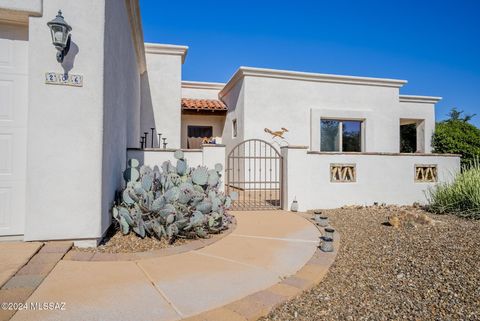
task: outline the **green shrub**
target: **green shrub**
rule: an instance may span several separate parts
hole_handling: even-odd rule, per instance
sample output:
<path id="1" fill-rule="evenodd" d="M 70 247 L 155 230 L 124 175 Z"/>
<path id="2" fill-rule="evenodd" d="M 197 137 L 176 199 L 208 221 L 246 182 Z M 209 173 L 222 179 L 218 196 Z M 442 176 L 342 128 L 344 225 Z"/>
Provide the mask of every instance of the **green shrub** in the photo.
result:
<path id="1" fill-rule="evenodd" d="M 461 116 L 463 112 L 453 109 L 450 113 L 450 119 L 437 123 L 434 134 L 432 138 L 432 146 L 435 153 L 445 153 L 462 154 L 462 165 L 465 165 L 473 161 L 473 159 L 480 156 L 480 129 L 469 123 L 469 121 L 474 115 Z"/>
<path id="2" fill-rule="evenodd" d="M 428 210 L 438 214 L 444 214 L 451 213 L 463 217 L 480 219 L 480 158 L 477 157 L 468 164 L 464 165 L 462 172 L 456 174 L 453 182 L 440 184 L 435 187 L 427 191 L 427 197 L 429 201 Z"/>

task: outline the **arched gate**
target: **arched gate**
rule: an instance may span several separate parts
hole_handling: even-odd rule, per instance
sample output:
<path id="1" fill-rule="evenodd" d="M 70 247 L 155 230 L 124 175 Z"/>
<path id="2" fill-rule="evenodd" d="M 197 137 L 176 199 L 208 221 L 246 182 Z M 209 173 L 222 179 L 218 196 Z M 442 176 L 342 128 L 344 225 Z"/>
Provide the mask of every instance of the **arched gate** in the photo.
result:
<path id="1" fill-rule="evenodd" d="M 282 208 L 282 181 L 283 159 L 281 155 L 274 146 L 267 142 L 259 139 L 251 139 L 242 142 L 235 146 L 230 152 L 227 157 L 226 180 L 226 188 L 227 194 L 235 190 L 238 194 L 238 199 L 233 202 L 232 210 L 269 210 Z"/>

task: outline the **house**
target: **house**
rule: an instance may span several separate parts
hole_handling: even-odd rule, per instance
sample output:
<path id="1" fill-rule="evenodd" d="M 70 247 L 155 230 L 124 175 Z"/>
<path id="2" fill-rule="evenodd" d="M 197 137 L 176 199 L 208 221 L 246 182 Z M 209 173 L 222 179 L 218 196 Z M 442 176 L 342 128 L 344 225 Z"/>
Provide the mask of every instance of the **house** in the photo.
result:
<path id="1" fill-rule="evenodd" d="M 431 154 L 431 135 L 435 127 L 434 108 L 440 97 L 402 95 L 399 90 L 407 83 L 402 80 L 344 76 L 244 67 L 240 67 L 227 83 L 182 81 L 182 66 L 186 61 L 188 46 L 144 43 L 138 1 L 92 0 L 72 1 L 50 0 L 0 1 L 0 238 L 32 240 L 73 239 L 79 246 L 95 245 L 111 224 L 110 209 L 116 192 L 123 184 L 122 173 L 129 157 L 136 157 L 144 164 L 156 164 L 173 158 L 173 150 L 183 148 L 191 166 L 224 163 L 225 191 L 239 191 L 238 209 L 289 208 L 296 199 L 300 210 L 356 204 L 425 202 L 425 191 L 436 184 L 450 180 L 459 167 L 459 156 Z M 67 55 L 53 46 L 48 22 L 55 18 L 59 9 L 72 29 Z M 401 126 L 413 126 L 416 133 L 415 153 L 400 153 Z"/>

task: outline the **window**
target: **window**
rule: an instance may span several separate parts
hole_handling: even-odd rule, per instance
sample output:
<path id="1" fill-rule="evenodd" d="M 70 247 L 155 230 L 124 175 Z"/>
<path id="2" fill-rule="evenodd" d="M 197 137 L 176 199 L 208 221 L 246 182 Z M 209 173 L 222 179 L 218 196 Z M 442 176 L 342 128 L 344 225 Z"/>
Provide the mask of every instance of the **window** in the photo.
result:
<path id="1" fill-rule="evenodd" d="M 412 153 L 425 152 L 425 121 L 421 119 L 400 119 L 400 153 Z"/>
<path id="2" fill-rule="evenodd" d="M 362 121 L 346 120 L 339 120 L 321 119 L 321 135 L 320 150 L 327 152 L 362 152 L 362 131 L 363 123 Z"/>
<path id="3" fill-rule="evenodd" d="M 400 126 L 400 153 L 415 153 L 417 150 L 417 133 L 416 124 L 406 124 Z"/>
<path id="4" fill-rule="evenodd" d="M 233 119 L 232 122 L 232 136 L 233 138 L 237 137 L 237 119 Z"/>
<path id="5" fill-rule="evenodd" d="M 209 138 L 213 136 L 213 127 L 211 126 L 188 126 L 188 137 L 197 138 L 205 138 L 205 137 Z"/>

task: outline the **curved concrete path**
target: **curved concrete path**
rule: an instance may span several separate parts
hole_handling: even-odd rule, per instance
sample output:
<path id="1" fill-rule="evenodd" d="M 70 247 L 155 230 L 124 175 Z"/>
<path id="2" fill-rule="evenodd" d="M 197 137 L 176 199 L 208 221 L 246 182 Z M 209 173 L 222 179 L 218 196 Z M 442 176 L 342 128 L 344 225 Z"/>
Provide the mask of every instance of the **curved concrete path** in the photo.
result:
<path id="1" fill-rule="evenodd" d="M 232 233 L 214 244 L 201 249 L 176 255 L 133 261 L 96 262 L 60 261 L 54 269 L 28 300 L 28 302 L 64 302 L 64 310 L 18 311 L 11 320 L 142 320 L 177 320 L 211 310 L 267 288 L 294 274 L 310 260 L 318 244 L 319 232 L 315 226 L 302 217 L 283 211 L 267 211 L 263 212 L 235 212 L 238 227 Z"/>
<path id="2" fill-rule="evenodd" d="M 0 287 L 2 287 L 21 267 L 25 265 L 36 252 L 42 247 L 43 243 L 39 242 L 32 242 L 28 243 L 24 242 L 5 242 L 0 244 Z"/>

